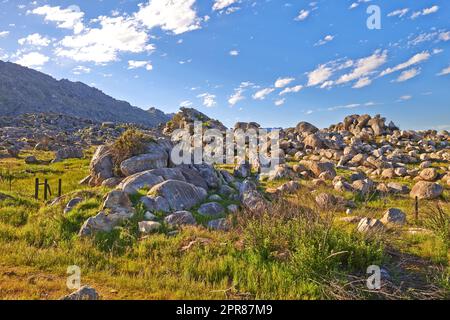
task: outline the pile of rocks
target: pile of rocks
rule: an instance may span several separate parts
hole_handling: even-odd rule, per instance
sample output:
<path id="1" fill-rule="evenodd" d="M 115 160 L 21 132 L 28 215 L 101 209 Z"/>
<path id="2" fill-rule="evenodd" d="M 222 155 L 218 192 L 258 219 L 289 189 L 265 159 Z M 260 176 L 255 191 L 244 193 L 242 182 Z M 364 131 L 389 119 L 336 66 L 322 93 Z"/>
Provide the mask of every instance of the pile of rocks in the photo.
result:
<path id="1" fill-rule="evenodd" d="M 300 122 L 296 127 L 280 131 L 282 138 L 280 146 L 285 156 L 284 161 L 291 163 L 297 161 L 297 165 L 290 166 L 282 165 L 269 174 L 269 179 L 284 178 L 292 176 L 292 172 L 297 173 L 299 177 L 333 181 L 334 188 L 339 191 L 352 191 L 366 193 L 376 191 L 393 194 L 406 193 L 410 191 L 407 185 L 396 182 L 376 183 L 376 179 L 387 180 L 397 178 L 418 182 L 411 192 L 411 196 L 421 199 L 435 199 L 442 194 L 443 188 L 437 182 L 448 184 L 450 180 L 449 166 L 431 167 L 433 162 L 444 163 L 450 161 L 450 137 L 448 132 L 424 131 L 402 131 L 393 123 L 385 124 L 386 120 L 378 115 L 374 117 L 367 115 L 353 115 L 345 118 L 343 122 L 322 131 L 307 122 Z M 336 175 L 336 168 L 354 171 L 350 179 Z"/>
<path id="2" fill-rule="evenodd" d="M 100 123 L 66 115 L 47 113 L 42 113 L 38 114 L 23 114 L 16 117 L 0 116 L 0 156 L 5 157 L 15 157 L 19 154 L 20 150 L 32 150 L 55 151 L 60 153 L 57 156 L 57 161 L 71 157 L 82 157 L 82 150 L 93 145 L 100 145 L 114 141 L 118 137 L 124 132 L 126 126 L 112 123 Z"/>
<path id="3" fill-rule="evenodd" d="M 209 117 L 197 110 L 192 108 L 186 108 L 182 107 L 179 112 L 174 115 L 172 119 L 165 124 L 163 128 L 163 133 L 168 135 L 173 133 L 176 129 L 182 129 L 189 130 L 192 134 L 194 127 L 194 123 L 197 122 L 201 123 L 204 128 L 209 129 L 215 129 L 219 130 L 223 132 L 227 129 L 220 121 L 209 118 Z"/>
<path id="4" fill-rule="evenodd" d="M 139 224 L 140 231 L 151 232 L 159 229 L 161 221 L 155 221 L 157 216 L 164 215 L 164 222 L 175 227 L 196 224 L 194 216 L 199 215 L 209 220 L 208 226 L 213 229 L 227 230 L 229 225 L 225 215 L 237 213 L 239 205 L 250 210 L 258 210 L 264 208 L 266 201 L 258 191 L 255 184 L 249 180 L 241 181 L 227 171 L 215 169 L 212 165 L 205 164 L 195 165 L 173 165 L 169 157 L 172 146 L 171 142 L 166 138 L 158 138 L 147 143 L 145 152 L 124 160 L 120 163 L 115 163 L 111 147 L 106 145 L 98 147 L 91 161 L 90 168 L 90 175 L 84 179 L 82 183 L 87 183 L 92 186 L 104 186 L 115 189 L 106 196 L 102 210 L 94 217 L 89 218 L 84 224 L 79 234 L 83 236 L 90 235 L 96 231 L 109 231 L 117 225 L 133 216 L 135 212 L 129 198 L 139 193 L 146 192 L 139 200 L 147 211 L 146 220 Z M 225 207 L 224 202 L 233 203 Z M 113 169 L 119 167 L 120 173 Z"/>

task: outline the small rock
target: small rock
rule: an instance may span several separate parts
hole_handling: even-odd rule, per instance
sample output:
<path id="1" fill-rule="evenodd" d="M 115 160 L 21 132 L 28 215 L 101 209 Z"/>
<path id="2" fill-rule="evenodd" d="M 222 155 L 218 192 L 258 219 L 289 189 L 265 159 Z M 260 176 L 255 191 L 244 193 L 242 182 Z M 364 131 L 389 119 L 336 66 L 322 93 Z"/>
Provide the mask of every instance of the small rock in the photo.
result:
<path id="1" fill-rule="evenodd" d="M 164 219 L 166 223 L 170 225 L 171 226 L 194 225 L 196 224 L 196 221 L 194 217 L 191 212 L 187 211 L 178 211 L 168 216 Z"/>
<path id="2" fill-rule="evenodd" d="M 229 230 L 231 226 L 227 219 L 223 218 L 219 219 L 213 220 L 208 223 L 208 228 L 215 230 L 226 231 L 228 231 Z"/>
<path id="3" fill-rule="evenodd" d="M 399 209 L 393 208 L 389 208 L 386 212 L 381 220 L 382 224 L 389 224 L 404 225 L 406 222 L 406 214 Z"/>
<path id="4" fill-rule="evenodd" d="M 384 225 L 380 220 L 376 219 L 366 218 L 362 218 L 364 219 L 361 219 L 357 227 L 357 231 L 363 233 L 369 233 L 373 232 L 382 231 L 384 230 Z"/>
<path id="5" fill-rule="evenodd" d="M 25 159 L 25 163 L 28 164 L 38 164 L 40 163 L 38 159 L 34 156 L 27 156 Z"/>
<path id="6" fill-rule="evenodd" d="M 82 287 L 76 291 L 60 299 L 63 300 L 99 300 L 99 296 L 95 289 L 91 287 L 87 286 Z"/>
<path id="7" fill-rule="evenodd" d="M 74 198 L 69 201 L 64 209 L 64 214 L 66 214 L 73 210 L 74 207 L 78 204 L 83 201 L 83 199 L 79 197 L 75 197 L 77 198 Z"/>
<path id="8" fill-rule="evenodd" d="M 228 206 L 227 207 L 227 211 L 230 213 L 234 214 L 238 212 L 239 211 L 239 207 L 237 205 L 233 204 L 232 204 Z"/>
<path id="9" fill-rule="evenodd" d="M 429 168 L 422 170 L 419 175 L 420 179 L 431 182 L 436 180 L 438 176 L 438 173 L 436 169 L 434 168 Z"/>
<path id="10" fill-rule="evenodd" d="M 214 194 L 208 197 L 209 202 L 210 201 L 222 201 L 222 199 L 219 195 L 215 194 Z"/>
<path id="11" fill-rule="evenodd" d="M 155 221 L 157 220 L 157 216 L 156 216 L 150 212 L 148 211 L 144 214 L 144 218 L 149 221 Z"/>
<path id="12" fill-rule="evenodd" d="M 139 229 L 140 232 L 143 233 L 147 234 L 155 232 L 159 230 L 161 226 L 161 224 L 157 222 L 153 221 L 142 221 L 138 223 Z"/>

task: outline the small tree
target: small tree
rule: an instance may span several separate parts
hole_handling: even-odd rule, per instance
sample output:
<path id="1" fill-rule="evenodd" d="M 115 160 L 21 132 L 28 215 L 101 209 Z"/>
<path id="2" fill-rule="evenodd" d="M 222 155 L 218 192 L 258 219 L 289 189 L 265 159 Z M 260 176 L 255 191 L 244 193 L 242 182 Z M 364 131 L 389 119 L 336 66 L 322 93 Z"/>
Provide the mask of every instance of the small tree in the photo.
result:
<path id="1" fill-rule="evenodd" d="M 139 130 L 135 129 L 128 129 L 113 143 L 111 147 L 111 151 L 115 168 L 116 174 L 120 175 L 120 164 L 125 160 L 129 158 L 146 152 L 147 147 L 150 142 L 154 142 L 155 140 L 153 137 Z"/>

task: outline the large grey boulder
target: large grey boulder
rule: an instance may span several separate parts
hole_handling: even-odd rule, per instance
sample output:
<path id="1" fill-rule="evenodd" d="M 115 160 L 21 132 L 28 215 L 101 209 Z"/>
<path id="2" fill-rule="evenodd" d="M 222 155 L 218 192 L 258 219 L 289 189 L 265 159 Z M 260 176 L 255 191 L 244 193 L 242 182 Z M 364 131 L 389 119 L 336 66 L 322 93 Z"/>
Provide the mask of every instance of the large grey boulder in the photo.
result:
<path id="1" fill-rule="evenodd" d="M 118 188 L 122 190 L 128 194 L 133 194 L 137 193 L 141 189 L 145 188 L 149 189 L 165 180 L 160 176 L 153 174 L 151 170 L 150 171 L 146 171 L 134 174 L 124 179 L 120 184 Z"/>
<path id="2" fill-rule="evenodd" d="M 194 168 L 193 166 L 189 165 L 183 165 L 178 167 L 176 167 L 180 169 L 185 181 L 198 187 L 200 187 L 206 190 L 208 189 L 208 184 L 199 172 L 199 171 Z"/>
<path id="3" fill-rule="evenodd" d="M 242 182 L 239 187 L 239 197 L 243 207 L 250 211 L 258 212 L 267 209 L 267 202 L 265 198 L 258 192 L 255 184 L 251 181 L 247 179 Z"/>
<path id="4" fill-rule="evenodd" d="M 193 207 L 205 200 L 207 196 L 207 193 L 205 189 L 197 187 L 193 185 L 183 181 L 171 180 L 167 180 L 151 188 L 148 194 L 151 197 L 155 197 L 160 196 L 166 199 L 169 204 L 170 208 L 175 211 L 184 210 L 188 210 Z"/>
<path id="5" fill-rule="evenodd" d="M 306 137 L 303 142 L 305 146 L 305 147 L 309 147 L 313 149 L 319 149 L 323 148 L 324 144 L 324 143 L 323 139 L 318 135 L 320 134 L 314 133 L 316 134 L 311 134 Z"/>
<path id="6" fill-rule="evenodd" d="M 216 202 L 208 202 L 210 203 L 206 203 L 202 204 L 198 210 L 198 213 L 203 216 L 210 217 L 215 217 L 223 215 L 225 211 L 224 207 L 220 204 Z"/>
<path id="7" fill-rule="evenodd" d="M 444 190 L 442 186 L 436 183 L 423 181 L 419 181 L 419 182 L 415 184 L 410 193 L 410 197 L 414 198 L 430 200 L 438 198 L 442 194 Z"/>
<path id="8" fill-rule="evenodd" d="M 212 165 L 204 163 L 206 164 L 202 164 L 194 165 L 194 168 L 199 172 L 200 176 L 204 179 L 207 184 L 208 188 L 218 188 L 220 187 L 222 182 L 221 181 L 220 176 L 216 169 L 212 166 Z"/>
<path id="9" fill-rule="evenodd" d="M 146 196 L 147 197 L 143 197 L 139 200 L 145 205 L 146 209 L 152 212 L 162 212 L 166 213 L 170 212 L 170 206 L 167 200 L 164 198 L 160 196 L 154 197 L 154 198 Z"/>
<path id="10" fill-rule="evenodd" d="M 167 167 L 168 163 L 168 156 L 167 151 L 161 150 L 156 151 L 152 153 L 143 154 L 136 156 L 130 158 L 123 161 L 120 165 L 120 170 L 125 176 L 129 176 L 137 173 L 149 170 Z"/>
<path id="11" fill-rule="evenodd" d="M 319 129 L 313 125 L 307 122 L 301 122 L 297 124 L 296 129 L 297 133 L 300 134 L 313 134 L 319 131 Z"/>
<path id="12" fill-rule="evenodd" d="M 329 178 L 332 179 L 336 177 L 336 173 L 335 166 L 332 162 L 321 162 L 309 160 L 303 160 L 299 163 L 304 166 L 313 173 L 316 177 L 320 177 L 322 174 L 326 173 Z"/>
<path id="13" fill-rule="evenodd" d="M 95 216 L 88 218 L 84 223 L 79 232 L 79 236 L 89 236 L 99 231 L 108 232 L 112 231 L 114 227 L 118 226 L 121 223 L 133 217 L 135 213 L 135 211 L 128 196 L 123 191 L 115 190 L 106 195 L 102 210 Z"/>
<path id="14" fill-rule="evenodd" d="M 107 146 L 102 145 L 97 148 L 93 156 L 90 164 L 90 168 L 91 184 L 94 185 L 100 185 L 103 181 L 113 177 L 114 176 L 113 171 L 113 163 L 112 156 L 110 150 Z"/>

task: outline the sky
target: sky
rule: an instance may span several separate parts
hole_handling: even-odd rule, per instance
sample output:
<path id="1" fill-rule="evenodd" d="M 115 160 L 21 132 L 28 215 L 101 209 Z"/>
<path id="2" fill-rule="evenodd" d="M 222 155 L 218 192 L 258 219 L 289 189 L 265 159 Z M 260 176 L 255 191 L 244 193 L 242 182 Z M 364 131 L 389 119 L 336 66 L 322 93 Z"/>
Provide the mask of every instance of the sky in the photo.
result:
<path id="1" fill-rule="evenodd" d="M 266 127 L 289 127 L 306 120 L 323 128 L 343 120 L 349 114 L 380 114 L 405 129 L 450 129 L 450 2 L 442 0 L 427 1 L 325 0 L 312 1 L 294 0 L 102 0 L 36 1 L 0 0 L 0 59 L 17 63 L 47 73 L 58 79 L 64 78 L 94 86 L 111 96 L 145 109 L 155 107 L 167 112 L 176 112 L 180 106 L 193 107 L 230 126 L 239 121 L 255 121 Z"/>

